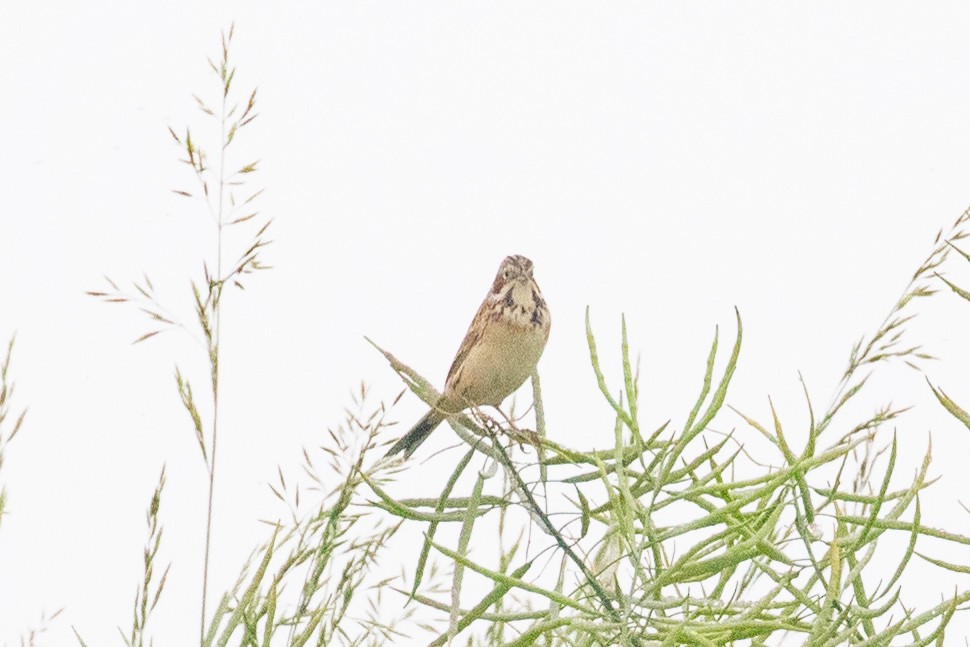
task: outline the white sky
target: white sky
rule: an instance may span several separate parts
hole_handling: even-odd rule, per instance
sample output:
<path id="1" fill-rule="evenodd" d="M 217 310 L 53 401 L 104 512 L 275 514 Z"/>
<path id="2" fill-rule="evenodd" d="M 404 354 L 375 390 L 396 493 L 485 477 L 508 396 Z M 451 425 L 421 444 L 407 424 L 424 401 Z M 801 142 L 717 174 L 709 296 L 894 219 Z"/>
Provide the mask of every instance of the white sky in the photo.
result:
<path id="1" fill-rule="evenodd" d="M 276 267 L 229 297 L 224 322 L 224 402 L 214 578 L 217 593 L 231 584 L 240 562 L 266 534 L 258 520 L 282 514 L 267 487 L 280 465 L 297 479 L 302 446 L 318 445 L 362 379 L 389 402 L 402 386 L 362 336 L 372 337 L 439 384 L 502 256 L 517 252 L 531 257 L 553 314 L 553 332 L 541 364 L 550 436 L 578 448 L 611 443 L 610 411 L 597 395 L 585 348 L 582 313 L 589 304 L 612 384 L 618 384 L 619 313 L 626 313 L 632 346 L 642 354 L 641 414 L 646 427 L 684 419 L 696 395 L 714 327 L 733 340 L 733 305 L 740 308 L 747 336 L 730 404 L 765 420 L 769 394 L 792 429 L 807 425 L 798 377 L 801 370 L 819 409 L 829 402 L 854 340 L 876 328 L 931 247 L 933 236 L 970 205 L 970 6 L 965 3 L 706 3 L 155 3 L 103 2 L 96 6 L 6 0 L 0 11 L 0 341 L 17 331 L 15 405 L 31 407 L 24 429 L 10 446 L 0 476 L 10 500 L 0 531 L 0 643 L 12 643 L 46 611 L 67 608 L 49 631 L 48 644 L 72 644 L 71 624 L 92 644 L 114 644 L 117 625 L 129 627 L 131 598 L 140 579 L 145 509 L 163 462 L 170 478 L 163 504 L 166 560 L 175 563 L 155 627 L 158 644 L 189 644 L 195 638 L 205 473 L 171 378 L 176 362 L 203 387 L 199 350 L 177 331 L 132 348 L 147 324 L 130 310 L 99 304 L 82 292 L 147 272 L 175 312 L 191 322 L 189 284 L 213 246 L 212 229 L 201 207 L 170 192 L 192 184 L 165 127 L 211 134 L 191 95 L 213 96 L 206 56 L 218 57 L 218 33 L 235 19 L 239 89 L 259 85 L 259 118 L 239 139 L 240 163 L 261 159 L 262 211 L 275 219 L 265 260 Z M 933 434 L 938 506 L 926 523 L 970 534 L 970 519 L 954 503 L 966 490 L 969 435 L 930 406 L 915 411 L 898 426 L 912 466 Z M 970 310 L 947 296 L 928 306 L 911 339 L 943 357 L 929 374 L 957 399 L 970 404 L 964 335 Z M 878 401 L 925 402 L 925 381 L 910 371 L 892 372 Z M 954 581 L 926 568 L 930 601 L 950 592 Z M 407 395 L 395 414 L 404 427 L 422 413 L 415 398 Z M 428 445 L 427 455 L 453 441 L 443 428 Z M 970 268 L 953 262 L 950 275 L 970 285 Z M 751 432 L 726 414 L 719 424 Z"/>

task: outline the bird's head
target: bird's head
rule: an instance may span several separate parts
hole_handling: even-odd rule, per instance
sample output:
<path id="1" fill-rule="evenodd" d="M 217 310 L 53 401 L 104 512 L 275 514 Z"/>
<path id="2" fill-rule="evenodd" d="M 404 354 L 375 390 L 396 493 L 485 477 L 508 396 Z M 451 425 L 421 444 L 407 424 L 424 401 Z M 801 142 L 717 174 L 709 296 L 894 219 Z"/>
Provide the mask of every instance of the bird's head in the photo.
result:
<path id="1" fill-rule="evenodd" d="M 512 255 L 507 257 L 502 261 L 494 281 L 491 292 L 494 294 L 502 293 L 507 285 L 515 283 L 529 284 L 533 282 L 533 274 L 532 276 L 533 265 L 532 261 L 525 257 L 520 255 Z"/>

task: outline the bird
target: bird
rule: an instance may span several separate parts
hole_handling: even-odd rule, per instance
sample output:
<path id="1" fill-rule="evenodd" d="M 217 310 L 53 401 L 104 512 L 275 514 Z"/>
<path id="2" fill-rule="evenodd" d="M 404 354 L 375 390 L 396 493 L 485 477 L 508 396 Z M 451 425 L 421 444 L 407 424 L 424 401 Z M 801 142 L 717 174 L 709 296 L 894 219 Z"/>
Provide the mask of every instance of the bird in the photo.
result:
<path id="1" fill-rule="evenodd" d="M 534 371 L 542 354 L 549 336 L 551 321 L 549 309 L 534 278 L 532 261 L 522 255 L 510 255 L 503 260 L 487 295 L 478 310 L 450 367 L 442 394 L 429 411 L 402 437 L 385 454 L 390 457 L 402 451 L 406 460 L 445 419 L 466 409 L 487 405 L 498 407 L 505 398 L 517 390 Z"/>

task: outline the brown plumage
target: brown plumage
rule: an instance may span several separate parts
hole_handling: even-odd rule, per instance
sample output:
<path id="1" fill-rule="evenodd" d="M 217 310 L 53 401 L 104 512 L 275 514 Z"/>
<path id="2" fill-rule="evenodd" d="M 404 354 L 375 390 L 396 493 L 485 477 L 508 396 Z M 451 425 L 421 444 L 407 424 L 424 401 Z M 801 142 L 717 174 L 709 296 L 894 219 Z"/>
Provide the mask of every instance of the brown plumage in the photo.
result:
<path id="1" fill-rule="evenodd" d="M 403 451 L 406 458 L 448 417 L 471 407 L 487 405 L 496 406 L 521 386 L 534 370 L 548 338 L 550 327 L 550 313 L 532 274 L 533 263 L 523 256 L 513 255 L 503 260 L 490 290 L 475 316 L 450 368 L 442 395 L 431 410 L 406 434 L 393 445 L 386 455 L 392 455 Z"/>

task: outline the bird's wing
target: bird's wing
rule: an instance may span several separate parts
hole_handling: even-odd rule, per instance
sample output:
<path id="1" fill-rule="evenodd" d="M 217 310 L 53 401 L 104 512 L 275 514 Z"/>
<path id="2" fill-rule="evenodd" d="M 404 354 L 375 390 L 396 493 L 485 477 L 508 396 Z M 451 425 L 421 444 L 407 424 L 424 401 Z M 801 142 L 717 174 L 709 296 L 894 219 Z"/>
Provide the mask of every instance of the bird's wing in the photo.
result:
<path id="1" fill-rule="evenodd" d="M 473 347 L 477 344 L 484 334 L 486 327 L 491 323 L 491 319 L 486 317 L 485 313 L 490 307 L 490 294 L 481 304 L 472 322 L 447 374 L 445 391 L 447 391 L 449 386 L 453 384 L 457 378 L 465 359 Z"/>

